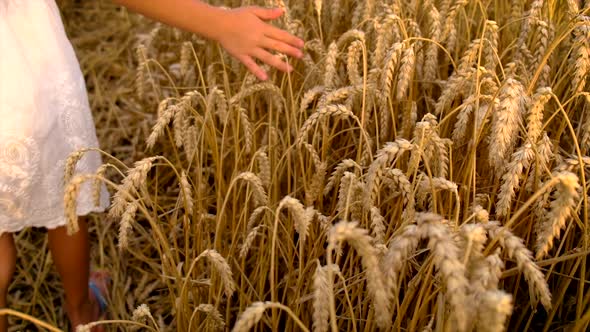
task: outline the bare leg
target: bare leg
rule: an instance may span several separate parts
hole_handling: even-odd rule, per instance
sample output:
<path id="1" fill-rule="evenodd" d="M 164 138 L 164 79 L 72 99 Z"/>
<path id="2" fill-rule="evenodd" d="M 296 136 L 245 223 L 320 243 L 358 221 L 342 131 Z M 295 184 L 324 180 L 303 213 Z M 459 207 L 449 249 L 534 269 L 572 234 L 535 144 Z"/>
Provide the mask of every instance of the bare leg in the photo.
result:
<path id="1" fill-rule="evenodd" d="M 80 230 L 71 236 L 67 235 L 67 231 L 65 227 L 61 227 L 48 232 L 49 246 L 57 269 L 60 275 L 66 295 L 66 309 L 73 329 L 79 325 L 88 323 L 97 319 L 99 314 L 99 309 L 96 301 L 89 291 L 90 263 L 88 228 L 86 218 L 80 218 L 79 222 Z"/>
<path id="2" fill-rule="evenodd" d="M 7 298 L 8 288 L 15 272 L 16 264 L 16 250 L 12 234 L 6 233 L 0 236 L 0 309 L 7 307 Z M 7 320 L 5 316 L 1 316 L 0 319 L 0 332 L 7 332 Z"/>

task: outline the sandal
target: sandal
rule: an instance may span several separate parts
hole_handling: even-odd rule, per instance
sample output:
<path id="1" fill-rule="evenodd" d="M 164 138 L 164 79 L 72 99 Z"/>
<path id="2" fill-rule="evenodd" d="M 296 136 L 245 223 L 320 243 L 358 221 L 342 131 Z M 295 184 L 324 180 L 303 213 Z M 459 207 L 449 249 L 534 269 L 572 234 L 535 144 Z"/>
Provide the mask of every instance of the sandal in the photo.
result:
<path id="1" fill-rule="evenodd" d="M 99 313 L 97 319 L 102 321 L 105 317 L 108 306 L 108 302 L 106 297 L 108 289 L 111 279 L 107 272 L 103 271 L 97 271 L 90 274 L 89 282 L 88 286 L 92 296 L 93 296 L 99 307 Z"/>
<path id="2" fill-rule="evenodd" d="M 108 303 L 107 302 L 99 287 L 98 287 L 94 281 L 89 281 L 89 288 L 93 295 L 99 306 L 100 312 L 100 317 L 101 317 L 105 314 Z"/>

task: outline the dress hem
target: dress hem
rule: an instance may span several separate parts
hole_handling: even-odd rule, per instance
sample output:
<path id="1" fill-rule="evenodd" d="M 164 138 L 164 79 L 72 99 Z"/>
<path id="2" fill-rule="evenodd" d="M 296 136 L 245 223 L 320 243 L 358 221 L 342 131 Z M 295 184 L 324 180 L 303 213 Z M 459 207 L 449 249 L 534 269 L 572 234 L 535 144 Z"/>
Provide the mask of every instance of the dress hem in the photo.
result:
<path id="1" fill-rule="evenodd" d="M 6 233 L 17 233 L 25 230 L 31 228 L 43 229 L 50 230 L 54 230 L 60 227 L 63 227 L 67 225 L 67 222 L 65 216 L 61 216 L 50 220 L 54 222 L 48 222 L 46 221 L 41 224 L 37 225 L 33 224 L 26 225 L 22 227 L 8 230 L 0 231 L 0 235 Z M 105 212 L 108 208 L 108 206 L 97 206 L 99 207 L 84 208 L 77 212 L 77 216 L 80 217 L 86 216 L 92 213 L 101 213 Z"/>

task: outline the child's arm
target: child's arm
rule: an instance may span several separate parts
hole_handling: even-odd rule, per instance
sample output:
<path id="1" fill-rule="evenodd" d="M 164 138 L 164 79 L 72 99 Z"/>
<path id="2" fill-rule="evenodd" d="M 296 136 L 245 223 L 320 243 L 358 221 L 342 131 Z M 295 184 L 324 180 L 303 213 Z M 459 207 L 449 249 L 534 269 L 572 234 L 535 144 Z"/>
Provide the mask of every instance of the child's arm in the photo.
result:
<path id="1" fill-rule="evenodd" d="M 211 6 L 199 0 L 114 0 L 115 2 L 125 6 L 132 10 L 151 18 L 187 31 L 195 33 L 206 38 L 218 41 L 230 54 L 246 65 L 249 70 L 261 80 L 267 80 L 267 75 L 264 70 L 257 65 L 253 58 L 256 58 L 278 69 L 285 71 L 290 71 L 292 67 L 267 50 L 274 50 L 298 58 L 302 56 L 301 48 L 303 47 L 304 42 L 298 38 L 263 21 L 279 18 L 283 12 L 279 9 L 266 9 L 255 7 L 246 7 L 230 10 Z"/>

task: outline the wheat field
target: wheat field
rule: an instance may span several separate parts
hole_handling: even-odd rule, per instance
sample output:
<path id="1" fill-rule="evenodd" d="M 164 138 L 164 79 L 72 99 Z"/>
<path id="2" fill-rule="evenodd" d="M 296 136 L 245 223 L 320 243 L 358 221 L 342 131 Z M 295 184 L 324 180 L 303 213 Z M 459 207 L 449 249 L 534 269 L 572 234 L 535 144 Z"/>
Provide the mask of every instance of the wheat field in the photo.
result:
<path id="1" fill-rule="evenodd" d="M 280 6 L 286 13 L 276 24 L 306 40 L 304 59 L 290 62 L 296 70 L 288 75 L 272 71 L 268 82 L 259 82 L 216 44 L 132 14 L 105 1 L 64 1 L 60 3 L 65 22 L 85 74 L 105 164 L 97 173 L 73 177 L 67 188 L 65 206 L 75 207 L 76 190 L 82 181 L 106 182 L 114 198 L 110 213 L 92 217 L 93 265 L 111 271 L 113 281 L 108 320 L 101 323 L 113 331 L 587 331 L 590 325 L 589 261 L 590 241 L 588 177 L 590 173 L 590 1 L 562 0 L 503 1 L 497 0 L 323 0 L 209 1 L 229 8 L 241 5 Z M 56 331 L 67 328 L 59 285 L 42 232 L 30 230 L 19 234 L 19 267 L 8 302 L 26 318 L 11 316 L 12 331 L 36 330 L 35 323 L 44 322 Z M 83 152 L 71 156 L 69 173 Z M 76 218 L 70 218 L 70 229 L 76 229 Z"/>

